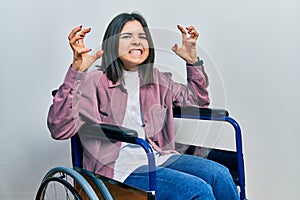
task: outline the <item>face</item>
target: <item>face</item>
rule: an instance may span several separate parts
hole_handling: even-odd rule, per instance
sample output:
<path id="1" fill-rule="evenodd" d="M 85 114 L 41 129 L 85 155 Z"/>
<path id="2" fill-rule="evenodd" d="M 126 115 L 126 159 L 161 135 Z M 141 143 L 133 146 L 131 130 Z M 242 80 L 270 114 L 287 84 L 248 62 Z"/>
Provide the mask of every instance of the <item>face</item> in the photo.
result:
<path id="1" fill-rule="evenodd" d="M 142 26 L 138 21 L 134 20 L 132 21 L 128 21 L 123 27 L 120 34 L 119 43 L 118 53 L 119 57 L 123 64 L 123 68 L 126 70 L 131 71 L 136 71 L 138 70 L 138 66 L 142 63 L 148 58 L 149 54 L 149 47 L 146 34 L 145 33 Z"/>

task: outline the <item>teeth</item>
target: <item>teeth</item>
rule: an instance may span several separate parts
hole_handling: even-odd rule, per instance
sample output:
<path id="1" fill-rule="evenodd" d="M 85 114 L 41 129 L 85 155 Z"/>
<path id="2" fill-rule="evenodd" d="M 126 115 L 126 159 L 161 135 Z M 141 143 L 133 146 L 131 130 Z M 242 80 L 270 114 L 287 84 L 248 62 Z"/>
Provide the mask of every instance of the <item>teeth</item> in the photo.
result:
<path id="1" fill-rule="evenodd" d="M 131 49 L 130 54 L 137 55 L 141 55 L 141 50 L 132 50 Z"/>

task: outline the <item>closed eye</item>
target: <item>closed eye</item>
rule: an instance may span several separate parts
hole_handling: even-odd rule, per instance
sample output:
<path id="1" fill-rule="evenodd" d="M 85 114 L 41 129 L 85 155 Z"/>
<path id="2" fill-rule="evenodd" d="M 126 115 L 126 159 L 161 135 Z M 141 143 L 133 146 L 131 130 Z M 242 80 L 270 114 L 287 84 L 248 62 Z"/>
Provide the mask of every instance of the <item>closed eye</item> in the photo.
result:
<path id="1" fill-rule="evenodd" d="M 131 33 L 121 33 L 120 38 L 123 39 L 128 39 L 132 37 L 134 35 Z M 138 38 L 143 39 L 147 39 L 147 37 L 145 33 L 140 33 L 139 35 L 138 33 Z"/>
<path id="2" fill-rule="evenodd" d="M 147 39 L 147 38 L 146 34 L 140 34 L 139 37 L 141 39 Z"/>
<path id="3" fill-rule="evenodd" d="M 122 34 L 121 34 L 120 38 L 123 39 L 129 38 L 133 35 L 129 33 L 124 33 Z"/>

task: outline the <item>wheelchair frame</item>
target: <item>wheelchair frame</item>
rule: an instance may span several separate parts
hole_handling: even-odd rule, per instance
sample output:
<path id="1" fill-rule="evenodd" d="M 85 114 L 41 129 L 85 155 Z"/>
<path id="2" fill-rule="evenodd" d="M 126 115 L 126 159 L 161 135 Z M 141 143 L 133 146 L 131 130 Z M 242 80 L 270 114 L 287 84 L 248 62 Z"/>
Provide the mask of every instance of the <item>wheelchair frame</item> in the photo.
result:
<path id="1" fill-rule="evenodd" d="M 242 144 L 242 136 L 241 129 L 237 121 L 230 117 L 228 111 L 221 109 L 202 108 L 192 107 L 175 107 L 173 110 L 173 118 L 179 118 L 194 119 L 216 121 L 229 123 L 234 128 L 236 149 L 236 157 L 233 158 L 237 160 L 237 178 L 236 182 L 240 189 L 239 193 L 240 197 L 240 200 L 246 200 L 245 179 L 245 174 L 243 153 Z M 73 170 L 68 168 L 61 167 L 55 168 L 49 171 L 44 178 L 37 194 L 36 200 L 39 199 L 38 196 L 43 185 L 45 186 L 44 182 L 51 178 L 54 173 L 52 171 L 66 173 L 74 177 L 90 199 L 94 199 L 97 200 L 94 189 L 89 182 L 82 180 L 82 178 L 87 177 L 91 180 L 104 199 L 108 199 L 109 200 L 114 199 L 104 183 L 103 184 L 103 179 L 109 179 L 82 169 L 82 148 L 79 136 L 76 134 L 71 139 L 71 146 Z M 121 127 L 105 124 L 84 124 L 79 131 L 83 130 L 89 134 L 97 134 L 98 137 L 104 137 L 113 140 L 137 144 L 143 147 L 148 157 L 149 177 L 149 191 L 145 191 L 148 199 L 155 199 L 156 183 L 155 160 L 153 151 L 150 145 L 144 140 L 137 137 L 137 132 L 133 130 Z"/>

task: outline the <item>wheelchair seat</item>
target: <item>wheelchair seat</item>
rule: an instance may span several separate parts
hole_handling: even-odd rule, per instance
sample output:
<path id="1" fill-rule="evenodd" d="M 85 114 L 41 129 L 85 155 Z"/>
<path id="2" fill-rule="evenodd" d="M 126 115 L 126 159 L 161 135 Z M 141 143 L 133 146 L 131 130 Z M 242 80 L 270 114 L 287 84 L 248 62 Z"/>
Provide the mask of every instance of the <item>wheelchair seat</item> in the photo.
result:
<path id="1" fill-rule="evenodd" d="M 147 155 L 149 171 L 149 191 L 144 191 L 122 183 L 117 181 L 83 169 L 83 148 L 78 133 L 71 137 L 71 149 L 73 169 L 64 167 L 57 167 L 50 170 L 45 176 L 37 192 L 36 199 L 43 199 L 47 196 L 50 189 L 50 183 L 60 183 L 65 189 L 65 191 L 70 191 L 67 195 L 63 194 L 66 197 L 70 195 L 74 196 L 74 199 L 106 199 L 110 200 L 115 199 L 146 199 L 155 199 L 156 181 L 155 163 L 154 154 L 152 148 L 145 140 L 138 138 L 137 132 L 127 128 L 106 124 L 97 124 L 87 123 L 82 126 L 79 131 L 84 131 L 90 134 L 97 134 L 97 137 L 103 137 L 112 140 L 137 144 L 143 147 Z M 239 189 L 240 200 L 246 200 L 245 182 L 244 161 L 242 149 L 242 139 L 240 126 L 233 118 L 229 117 L 229 112 L 223 109 L 218 109 L 191 107 L 175 107 L 173 110 L 173 118 L 181 118 L 227 122 L 233 126 L 235 133 L 235 137 L 236 151 L 231 151 L 219 149 L 210 149 L 207 158 L 222 164 L 229 169 L 234 181 Z M 193 154 L 194 150 L 197 146 L 190 145 L 185 152 L 187 154 Z M 51 93 L 55 95 L 56 92 Z M 70 177 L 68 181 L 67 177 Z"/>

